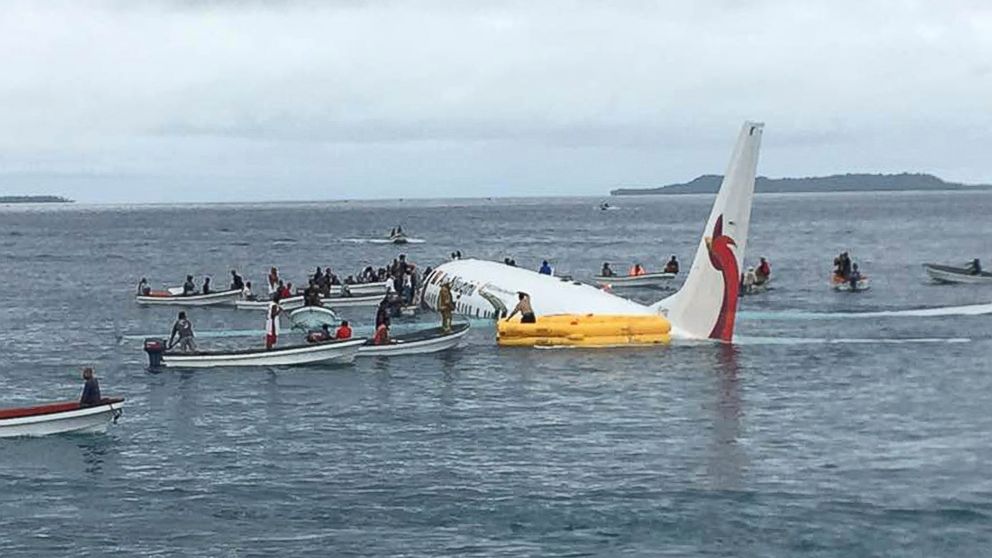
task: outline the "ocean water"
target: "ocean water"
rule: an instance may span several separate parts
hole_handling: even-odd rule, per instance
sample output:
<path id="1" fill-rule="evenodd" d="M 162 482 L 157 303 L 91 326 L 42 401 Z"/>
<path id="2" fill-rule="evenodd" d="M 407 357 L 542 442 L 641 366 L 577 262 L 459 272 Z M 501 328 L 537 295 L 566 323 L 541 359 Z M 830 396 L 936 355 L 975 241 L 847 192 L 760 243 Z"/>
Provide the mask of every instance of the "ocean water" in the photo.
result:
<path id="1" fill-rule="evenodd" d="M 654 349 L 582 350 L 500 350 L 492 329 L 477 323 L 461 349 L 441 355 L 361 361 L 346 367 L 148 373 L 139 338 L 168 331 L 176 309 L 137 307 L 130 298 L 138 278 L 146 275 L 154 286 L 179 283 L 186 274 L 211 274 L 220 286 L 234 267 L 258 284 L 271 264 L 297 282 L 317 264 L 345 273 L 392 260 L 398 248 L 371 242 L 397 223 L 426 242 L 401 248 L 420 266 L 436 264 L 453 250 L 535 268 L 547 257 L 560 272 L 587 279 L 607 260 L 623 270 L 636 259 L 654 268 L 675 253 L 688 265 L 713 198 L 706 196 L 613 199 L 619 211 L 597 211 L 598 198 L 177 206 L 0 206 L 0 407 L 77 397 L 80 366 L 95 366 L 104 393 L 128 397 L 123 419 L 105 435 L 0 440 L 0 555 L 4 556 L 713 556 L 983 556 L 992 553 L 992 369 L 992 314 L 955 307 L 992 303 L 992 287 L 940 286 L 928 282 L 919 264 L 992 258 L 987 225 L 992 193 L 760 195 L 755 202 L 748 258 L 770 257 L 775 289 L 743 300 L 735 345 L 686 344 Z M 260 344 L 259 336 L 208 338 L 210 332 L 262 329 L 261 316 L 222 308 L 191 311 L 202 347 Z M 836 293 L 826 287 L 833 256 L 847 249 L 873 282 L 868 293 Z M 368 308 L 343 313 L 361 326 L 372 320 Z M 636 293 L 646 303 L 664 293 Z"/>

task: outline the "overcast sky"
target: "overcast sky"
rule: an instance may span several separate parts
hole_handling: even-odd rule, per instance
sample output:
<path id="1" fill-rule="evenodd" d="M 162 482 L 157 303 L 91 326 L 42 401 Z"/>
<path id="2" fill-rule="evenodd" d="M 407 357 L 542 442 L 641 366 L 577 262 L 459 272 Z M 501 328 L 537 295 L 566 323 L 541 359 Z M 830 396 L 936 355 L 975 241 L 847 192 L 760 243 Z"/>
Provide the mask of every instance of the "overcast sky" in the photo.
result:
<path id="1" fill-rule="evenodd" d="M 659 185 L 723 171 L 741 121 L 753 118 L 767 123 L 759 173 L 770 176 L 803 176 L 845 172 L 929 171 L 951 180 L 992 183 L 992 1 L 757 0 L 440 2 L 398 1 L 111 2 L 7 0 L 0 7 L 0 194 L 61 193 L 83 201 L 245 200 L 599 194 L 621 185 Z"/>

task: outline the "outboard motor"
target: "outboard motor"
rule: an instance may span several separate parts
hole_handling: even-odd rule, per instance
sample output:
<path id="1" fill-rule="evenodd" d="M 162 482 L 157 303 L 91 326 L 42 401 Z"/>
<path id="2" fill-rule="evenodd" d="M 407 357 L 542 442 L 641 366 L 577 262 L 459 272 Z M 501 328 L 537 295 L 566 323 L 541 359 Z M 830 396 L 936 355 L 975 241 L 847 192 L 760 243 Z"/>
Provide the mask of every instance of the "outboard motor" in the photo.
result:
<path id="1" fill-rule="evenodd" d="M 153 370 L 162 367 L 162 356 L 166 350 L 166 341 L 155 338 L 146 338 L 144 342 L 144 351 L 148 354 L 149 362 L 149 368 Z"/>

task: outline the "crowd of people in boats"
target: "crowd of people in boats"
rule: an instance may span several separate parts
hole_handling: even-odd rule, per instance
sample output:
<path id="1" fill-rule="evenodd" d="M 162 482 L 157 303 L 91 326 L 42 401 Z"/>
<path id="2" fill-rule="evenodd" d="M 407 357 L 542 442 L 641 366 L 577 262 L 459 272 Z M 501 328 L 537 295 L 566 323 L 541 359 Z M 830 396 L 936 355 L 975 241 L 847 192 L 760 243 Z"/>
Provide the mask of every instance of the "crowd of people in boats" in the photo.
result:
<path id="1" fill-rule="evenodd" d="M 343 281 L 328 267 L 316 267 L 314 273 L 307 278 L 308 286 L 301 291 L 304 306 L 324 306 L 323 300 L 331 296 L 332 287 L 338 287 L 342 297 L 351 296 L 349 286 L 378 283 L 385 283 L 385 291 L 377 307 L 375 317 L 375 333 L 371 341 L 376 344 L 390 343 L 389 329 L 392 319 L 401 315 L 404 307 L 417 304 L 422 280 L 433 270 L 428 266 L 421 275 L 417 265 L 408 259 L 405 254 L 401 254 L 388 265 L 377 268 L 369 265 L 358 274 L 347 276 Z M 280 331 L 279 316 L 284 312 L 280 304 L 284 300 L 297 295 L 292 282 L 284 281 L 276 267 L 271 267 L 266 278 L 269 304 L 266 314 L 265 345 L 270 350 L 277 344 Z M 192 324 L 185 311 L 179 311 L 167 344 L 168 349 L 177 348 L 182 352 L 190 353 L 198 351 Z M 328 325 L 307 333 L 307 341 L 314 342 L 350 338 L 352 331 L 348 321 L 342 321 L 332 335 Z M 438 307 L 442 317 L 442 330 L 450 333 L 454 302 L 450 284 L 441 285 Z M 262 301 L 253 291 L 251 282 L 244 279 L 232 269 L 230 290 L 241 290 L 243 300 Z M 191 296 L 198 293 L 207 294 L 211 292 L 209 278 L 205 278 L 203 290 L 196 289 L 192 276 L 188 276 L 180 296 Z M 143 277 L 138 288 L 140 294 L 147 294 L 149 290 L 147 280 Z"/>
<path id="2" fill-rule="evenodd" d="M 680 270 L 680 265 L 676 256 L 673 254 L 664 267 L 661 273 L 677 275 Z M 639 262 L 635 262 L 629 269 L 627 275 L 631 277 L 643 276 L 649 273 L 645 267 Z M 618 275 L 612 268 L 609 262 L 604 262 L 599 274 L 602 277 L 618 277 Z"/>

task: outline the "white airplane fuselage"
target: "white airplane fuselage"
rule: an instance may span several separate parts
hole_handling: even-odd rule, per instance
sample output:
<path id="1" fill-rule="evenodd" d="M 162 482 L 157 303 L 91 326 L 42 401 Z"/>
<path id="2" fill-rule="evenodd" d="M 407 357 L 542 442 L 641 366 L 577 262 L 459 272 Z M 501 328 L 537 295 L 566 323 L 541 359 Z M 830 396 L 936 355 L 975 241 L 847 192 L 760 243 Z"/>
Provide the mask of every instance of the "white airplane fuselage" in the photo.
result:
<path id="1" fill-rule="evenodd" d="M 727 169 L 682 288 L 675 294 L 650 306 L 637 303 L 592 286 L 496 262 L 470 259 L 452 261 L 441 265 L 425 278 L 423 303 L 436 310 L 442 283 L 450 283 L 455 305 L 455 313 L 474 318 L 498 319 L 507 315 L 517 304 L 519 292 L 528 293 L 536 317 L 570 314 L 627 315 L 664 315 L 671 324 L 671 336 L 675 338 L 732 340 L 739 292 L 740 273 L 744 262 L 762 127 L 759 123 L 745 122 L 740 131 Z"/>

